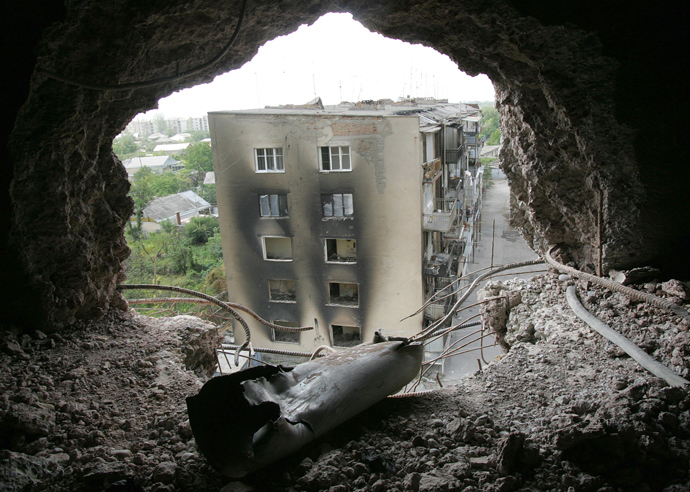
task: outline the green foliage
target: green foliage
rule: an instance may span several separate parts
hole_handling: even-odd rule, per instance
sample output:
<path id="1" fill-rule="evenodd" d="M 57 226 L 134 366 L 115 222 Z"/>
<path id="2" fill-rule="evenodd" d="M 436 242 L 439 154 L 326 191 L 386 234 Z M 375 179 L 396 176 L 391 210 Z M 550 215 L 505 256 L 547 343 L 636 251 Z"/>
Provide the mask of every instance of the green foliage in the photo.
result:
<path id="1" fill-rule="evenodd" d="M 113 143 L 113 150 L 120 160 L 125 160 L 140 154 L 138 146 L 132 134 L 126 134 L 116 139 Z"/>
<path id="2" fill-rule="evenodd" d="M 496 128 L 488 137 L 486 141 L 485 140 L 485 145 L 500 145 L 501 133 L 499 128 Z"/>
<path id="3" fill-rule="evenodd" d="M 185 227 L 185 235 L 188 237 L 192 244 L 206 244 L 210 237 L 214 234 L 214 230 L 219 227 L 218 219 L 216 217 L 208 216 L 196 216 L 198 217 L 193 217 Z"/>
<path id="4" fill-rule="evenodd" d="M 135 213 L 140 220 L 143 215 L 143 209 L 156 197 L 162 197 L 181 192 L 186 191 L 192 188 L 191 180 L 182 174 L 167 170 L 161 173 L 154 173 L 148 168 L 144 167 L 135 173 L 129 195 L 134 199 L 135 205 Z"/>
<path id="5" fill-rule="evenodd" d="M 192 130 L 188 132 L 190 133 L 191 137 L 187 140 L 189 141 L 194 142 L 199 142 L 204 139 L 206 138 L 210 138 L 210 132 L 206 131 L 196 130 Z"/>
<path id="6" fill-rule="evenodd" d="M 143 210 L 150 202 L 154 198 L 154 193 L 151 184 L 153 173 L 149 168 L 144 167 L 135 173 L 130 190 L 129 195 L 133 198 L 135 206 L 135 213 L 140 223 L 140 221 L 143 215 Z"/>
<path id="7" fill-rule="evenodd" d="M 187 154 L 181 158 L 185 166 L 185 168 L 190 170 L 208 172 L 213 171 L 213 164 L 211 146 L 206 142 L 199 142 L 190 145 L 187 149 Z"/>
<path id="8" fill-rule="evenodd" d="M 196 193 L 208 202 L 213 205 L 217 205 L 216 190 L 216 184 L 204 184 L 202 183 Z"/>
<path id="9" fill-rule="evenodd" d="M 183 176 L 170 170 L 166 170 L 161 173 L 153 173 L 149 179 L 149 182 L 154 195 L 158 197 L 162 197 L 177 193 L 191 189 L 191 183 Z"/>
<path id="10" fill-rule="evenodd" d="M 491 106 L 486 106 L 481 108 L 483 113 L 482 122 L 482 130 L 481 137 L 486 137 L 485 145 L 496 145 L 500 144 L 500 137 L 501 135 L 499 125 L 499 114 L 495 107 Z"/>
<path id="11" fill-rule="evenodd" d="M 194 238 L 187 234 L 187 227 L 182 228 L 170 223 L 162 224 L 163 228 L 160 232 L 150 233 L 146 238 L 142 233 L 138 239 L 128 232 L 126 236 L 133 253 L 125 262 L 128 284 L 140 283 L 178 286 L 214 295 L 226 291 L 226 285 L 220 236 L 216 221 L 216 227 L 212 229 L 205 245 L 194 245 Z M 202 305 L 178 303 L 174 308 L 174 312 L 185 312 L 207 317 L 211 311 Z M 135 306 L 150 315 L 161 315 L 172 314 L 169 304 L 149 305 Z M 146 290 L 138 291 L 127 290 L 123 292 L 128 299 L 156 297 L 154 292 Z M 203 216 L 200 221 L 193 219 L 193 223 L 208 225 L 213 223 Z M 152 312 L 146 309 L 152 306 L 164 310 Z"/>

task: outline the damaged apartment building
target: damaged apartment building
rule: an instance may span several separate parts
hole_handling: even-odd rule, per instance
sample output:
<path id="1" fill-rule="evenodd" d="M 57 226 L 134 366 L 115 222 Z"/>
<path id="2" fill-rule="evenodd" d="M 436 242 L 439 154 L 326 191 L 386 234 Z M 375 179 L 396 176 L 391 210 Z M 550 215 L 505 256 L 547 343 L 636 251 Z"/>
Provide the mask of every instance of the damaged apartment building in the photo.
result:
<path id="1" fill-rule="evenodd" d="M 378 329 L 386 336 L 409 336 L 443 315 L 446 304 L 432 304 L 422 314 L 400 321 L 423 305 L 426 299 L 462 272 L 471 248 L 481 197 L 481 168 L 476 161 L 482 146 L 479 136 L 481 113 L 477 105 L 444 103 L 433 100 L 380 101 L 324 107 L 318 99 L 308 105 L 236 111 L 213 112 L 209 114 L 220 221 L 228 289 L 234 301 L 248 307 L 275 324 L 288 327 L 311 326 L 313 331 L 277 331 L 257 323 L 251 325 L 254 347 L 310 351 L 322 345 L 345 347 L 371 340 Z M 242 330 L 234 330 L 238 342 L 242 342 Z"/>

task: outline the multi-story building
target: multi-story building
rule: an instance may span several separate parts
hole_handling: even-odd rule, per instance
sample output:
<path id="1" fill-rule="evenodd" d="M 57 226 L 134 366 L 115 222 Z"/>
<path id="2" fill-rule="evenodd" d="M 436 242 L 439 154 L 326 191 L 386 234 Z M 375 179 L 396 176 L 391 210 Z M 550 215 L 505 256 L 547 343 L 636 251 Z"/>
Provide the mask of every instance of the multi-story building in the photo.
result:
<path id="1" fill-rule="evenodd" d="M 283 108 L 209 113 L 219 214 L 230 300 L 243 304 L 274 323 L 287 326 L 313 326 L 315 330 L 303 332 L 274 331 L 248 319 L 256 346 L 308 351 L 324 344 L 340 348 L 371 340 L 375 331 L 394 336 L 411 336 L 432 318 L 422 313 L 400 322 L 403 317 L 418 309 L 436 285 L 429 285 L 427 272 L 440 254 L 459 241 L 457 229 L 465 216 L 462 193 L 465 173 L 473 172 L 466 166 L 458 173 L 458 154 L 462 152 L 462 123 L 457 105 L 403 107 L 361 103 L 347 107 Z M 242 330 L 235 330 L 238 342 L 242 342 Z M 444 276 L 454 275 L 446 268 Z"/>
<path id="2" fill-rule="evenodd" d="M 209 130 L 208 117 L 209 116 L 205 115 L 201 117 L 190 117 L 191 123 L 187 128 L 187 130 L 207 131 Z"/>

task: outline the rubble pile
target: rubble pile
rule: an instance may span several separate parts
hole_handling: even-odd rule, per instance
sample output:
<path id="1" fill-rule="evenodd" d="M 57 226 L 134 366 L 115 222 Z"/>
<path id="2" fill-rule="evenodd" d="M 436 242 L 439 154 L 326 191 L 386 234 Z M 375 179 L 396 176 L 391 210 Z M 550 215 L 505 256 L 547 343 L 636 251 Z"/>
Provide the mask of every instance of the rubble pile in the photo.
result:
<path id="1" fill-rule="evenodd" d="M 0 379 L 3 389 L 0 412 L 0 490 L 217 491 L 415 491 L 490 491 L 547 490 L 609 492 L 628 490 L 676 492 L 690 489 L 690 396 L 686 388 L 674 388 L 653 376 L 575 317 L 568 307 L 563 294 L 568 284 L 577 284 L 579 297 L 590 311 L 633 340 L 660 361 L 686 374 L 689 367 L 688 325 L 678 317 L 587 284 L 550 274 L 532 279 L 489 283 L 482 296 L 507 298 L 488 307 L 504 314 L 487 312 L 486 320 L 503 320 L 508 353 L 457 385 L 414 397 L 385 400 L 287 458 L 240 480 L 230 481 L 211 469 L 197 450 L 186 417 L 184 397 L 196 392 L 210 372 L 208 349 L 220 339 L 212 326 L 187 316 L 164 321 L 130 315 L 111 315 L 107 320 L 54 336 L 14 337 L 6 331 L 1 341 Z M 653 283 L 637 286 L 679 303 L 687 303 L 685 283 Z M 184 336 L 197 341 L 196 356 L 184 355 Z"/>

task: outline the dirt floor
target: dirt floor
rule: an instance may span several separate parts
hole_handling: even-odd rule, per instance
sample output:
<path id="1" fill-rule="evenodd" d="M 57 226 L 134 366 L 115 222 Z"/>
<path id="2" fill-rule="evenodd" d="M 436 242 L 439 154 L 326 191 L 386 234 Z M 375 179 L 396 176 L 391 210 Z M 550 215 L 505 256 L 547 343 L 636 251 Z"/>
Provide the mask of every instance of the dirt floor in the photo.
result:
<path id="1" fill-rule="evenodd" d="M 670 388 L 573 316 L 563 294 L 567 285 L 575 283 L 584 306 L 668 366 L 687 377 L 690 370 L 689 325 L 680 318 L 585 283 L 559 279 L 558 274 L 549 274 L 527 281 L 491 282 L 482 295 L 495 296 L 509 289 L 512 308 L 507 316 L 505 343 L 511 346 L 509 353 L 458 384 L 419 396 L 383 401 L 288 458 L 238 481 L 230 481 L 211 469 L 197 450 L 186 415 L 185 397 L 196 393 L 213 369 L 213 349 L 221 340 L 216 327 L 187 315 L 164 320 L 113 312 L 102 322 L 80 325 L 62 334 L 19 336 L 6 326 L 0 341 L 0 490 L 44 491 L 331 491 L 488 491 L 547 490 L 578 491 L 690 491 L 690 396 L 685 388 Z M 688 307 L 687 284 L 673 281 L 635 286 Z M 496 312 L 488 311 L 486 319 L 496 323 Z"/>

